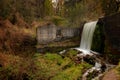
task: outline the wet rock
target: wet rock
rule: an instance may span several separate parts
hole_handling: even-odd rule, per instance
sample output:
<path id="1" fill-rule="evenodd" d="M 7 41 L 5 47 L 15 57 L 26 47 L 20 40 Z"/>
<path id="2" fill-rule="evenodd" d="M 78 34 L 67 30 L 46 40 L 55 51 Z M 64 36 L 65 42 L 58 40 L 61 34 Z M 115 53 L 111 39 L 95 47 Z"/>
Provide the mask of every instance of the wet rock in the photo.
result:
<path id="1" fill-rule="evenodd" d="M 78 64 L 82 62 L 86 62 L 92 65 L 93 65 L 93 67 L 87 70 L 83 73 L 82 80 L 97 80 L 95 79 L 99 80 L 103 75 L 103 73 L 110 69 L 112 67 L 111 64 L 109 64 L 106 62 L 105 61 L 101 56 L 99 53 L 92 51 L 89 52 L 91 53 L 84 54 L 83 52 L 76 49 L 71 48 L 71 49 L 61 51 L 59 54 L 63 56 L 64 54 L 64 56 L 68 56 L 68 52 L 71 50 L 75 50 L 77 53 L 74 57 L 74 59 L 73 59 L 76 64 Z"/>

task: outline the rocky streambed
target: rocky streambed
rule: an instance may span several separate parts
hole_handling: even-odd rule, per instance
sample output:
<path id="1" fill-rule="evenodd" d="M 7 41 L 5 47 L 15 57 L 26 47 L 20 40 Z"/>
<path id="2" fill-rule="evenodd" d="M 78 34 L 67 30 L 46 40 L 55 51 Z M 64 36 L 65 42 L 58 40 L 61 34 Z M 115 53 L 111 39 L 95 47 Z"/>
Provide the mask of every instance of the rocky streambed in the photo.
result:
<path id="1" fill-rule="evenodd" d="M 101 80 L 104 75 L 105 71 L 106 72 L 115 66 L 116 65 L 113 65 L 104 60 L 101 54 L 93 51 L 89 51 L 91 52 L 88 54 L 83 53 L 83 52 L 78 49 L 74 48 L 71 48 L 71 49 L 60 51 L 62 52 L 59 52 L 60 55 L 65 56 L 67 52 L 68 51 L 72 49 L 73 50 L 75 50 L 79 52 L 77 53 L 75 61 L 78 63 L 81 62 L 86 62 L 92 65 L 92 67 L 84 72 L 82 76 L 82 80 Z"/>

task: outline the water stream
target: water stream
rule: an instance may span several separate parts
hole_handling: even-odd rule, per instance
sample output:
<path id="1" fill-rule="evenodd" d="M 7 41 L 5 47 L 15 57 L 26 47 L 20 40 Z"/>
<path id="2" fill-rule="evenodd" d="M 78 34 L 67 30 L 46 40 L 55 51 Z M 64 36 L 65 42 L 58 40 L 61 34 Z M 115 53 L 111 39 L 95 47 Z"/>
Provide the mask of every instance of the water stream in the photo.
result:
<path id="1" fill-rule="evenodd" d="M 81 38 L 80 47 L 76 48 L 71 48 L 79 51 L 81 52 L 78 54 L 77 53 L 77 57 L 82 58 L 82 62 L 83 60 L 84 62 L 86 57 L 87 58 L 89 59 L 90 57 L 94 59 L 93 60 L 92 62 L 95 64 L 90 64 L 94 66 L 84 72 L 82 78 L 82 80 L 87 80 L 91 75 L 92 73 L 92 75 L 91 79 L 88 79 L 90 80 L 99 80 L 102 75 L 103 77 L 103 73 L 112 67 L 113 67 L 113 66 L 109 64 L 104 61 L 102 61 L 104 60 L 100 58 L 100 54 L 91 50 L 92 40 L 96 26 L 96 25 L 98 21 L 92 21 L 94 22 L 90 22 L 85 24 L 83 29 Z M 66 50 L 64 50 L 59 53 L 62 54 L 66 52 Z M 86 62 L 90 63 L 88 62 L 92 60 L 87 60 Z"/>
<path id="2" fill-rule="evenodd" d="M 83 29 L 81 38 L 80 47 L 75 49 L 82 51 L 84 54 L 90 54 L 90 52 L 92 41 L 93 36 L 96 26 L 96 25 L 98 21 L 92 21 L 94 22 L 90 22 L 85 24 Z"/>
<path id="3" fill-rule="evenodd" d="M 99 80 L 100 77 L 103 76 L 103 72 L 104 72 L 109 68 L 106 63 L 107 62 L 103 61 L 98 57 L 96 57 L 100 55 L 98 53 L 91 50 L 92 41 L 94 33 L 96 26 L 96 25 L 98 21 L 94 21 L 92 22 L 86 23 L 84 26 L 81 38 L 80 47 L 79 48 L 75 48 L 75 49 L 80 51 L 83 53 L 81 53 L 77 56 L 81 56 L 79 57 L 83 56 L 83 58 L 88 56 L 88 55 L 92 57 L 94 57 L 94 63 L 95 63 L 92 68 L 88 69 L 84 74 L 83 73 L 82 80 L 87 80 L 87 79 L 90 74 L 94 74 L 95 72 L 96 76 L 95 75 L 90 79 L 93 80 Z"/>

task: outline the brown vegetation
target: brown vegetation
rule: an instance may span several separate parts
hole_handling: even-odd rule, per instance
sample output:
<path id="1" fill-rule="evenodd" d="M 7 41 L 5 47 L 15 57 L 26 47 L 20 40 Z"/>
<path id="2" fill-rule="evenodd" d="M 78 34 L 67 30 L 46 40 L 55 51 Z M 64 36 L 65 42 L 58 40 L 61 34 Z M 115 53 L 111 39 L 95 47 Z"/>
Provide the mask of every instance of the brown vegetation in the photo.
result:
<path id="1" fill-rule="evenodd" d="M 12 24 L 11 24 L 9 20 L 0 20 L 0 51 L 4 52 L 15 53 L 13 54 L 18 53 L 20 53 L 25 51 L 26 53 L 26 51 L 31 52 L 29 51 L 33 50 L 34 45 L 33 47 L 34 44 L 35 46 L 35 39 L 34 39 L 28 34 L 19 29 L 15 26 Z"/>

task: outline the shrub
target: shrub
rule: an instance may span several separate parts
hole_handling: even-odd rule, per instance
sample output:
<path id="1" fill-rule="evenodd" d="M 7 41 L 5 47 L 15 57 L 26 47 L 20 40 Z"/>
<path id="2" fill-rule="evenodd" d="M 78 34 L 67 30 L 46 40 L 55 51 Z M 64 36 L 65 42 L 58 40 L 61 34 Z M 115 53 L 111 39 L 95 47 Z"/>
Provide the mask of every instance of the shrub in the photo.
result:
<path id="1" fill-rule="evenodd" d="M 68 25 L 68 21 L 66 19 L 59 16 L 53 16 L 52 19 L 52 21 L 55 25 L 60 26 L 67 26 Z"/>
<path id="2" fill-rule="evenodd" d="M 0 57 L 0 59 L 2 67 L 0 67 L 0 79 L 3 80 L 20 80 L 27 79 L 31 77 L 28 73 L 29 73 L 30 68 L 29 68 L 31 65 L 30 66 L 31 60 L 21 58 L 21 57 L 8 54 L 0 54 L 1 59 Z"/>
<path id="3" fill-rule="evenodd" d="M 0 45 L 0 51 L 12 53 L 12 54 L 25 53 L 26 52 L 27 53 L 31 53 L 35 51 L 35 47 L 34 47 L 36 43 L 35 39 L 31 37 L 31 36 L 26 33 L 25 33 L 20 29 L 13 26 L 15 25 L 13 25 L 8 21 L 10 20 L 6 20 L 4 21 L 0 21 L 0 43 L 1 47 Z"/>

